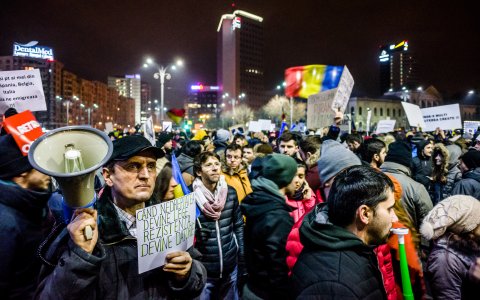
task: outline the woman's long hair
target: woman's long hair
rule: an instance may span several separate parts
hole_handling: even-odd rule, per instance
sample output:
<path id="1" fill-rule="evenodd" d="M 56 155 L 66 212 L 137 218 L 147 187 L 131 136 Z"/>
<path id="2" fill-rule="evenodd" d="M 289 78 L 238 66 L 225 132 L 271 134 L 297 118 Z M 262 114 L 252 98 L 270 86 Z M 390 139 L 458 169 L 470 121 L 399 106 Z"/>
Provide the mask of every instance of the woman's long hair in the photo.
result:
<path id="1" fill-rule="evenodd" d="M 443 185 L 447 183 L 447 178 L 446 176 L 448 172 L 449 153 L 445 146 L 440 143 L 436 143 L 438 144 L 435 144 L 433 152 L 431 157 L 432 157 L 433 168 L 432 173 L 432 177 L 434 181 L 443 184 Z M 442 157 L 442 161 L 441 165 L 437 165 L 436 163 L 435 156 L 436 158 L 438 154 Z"/>

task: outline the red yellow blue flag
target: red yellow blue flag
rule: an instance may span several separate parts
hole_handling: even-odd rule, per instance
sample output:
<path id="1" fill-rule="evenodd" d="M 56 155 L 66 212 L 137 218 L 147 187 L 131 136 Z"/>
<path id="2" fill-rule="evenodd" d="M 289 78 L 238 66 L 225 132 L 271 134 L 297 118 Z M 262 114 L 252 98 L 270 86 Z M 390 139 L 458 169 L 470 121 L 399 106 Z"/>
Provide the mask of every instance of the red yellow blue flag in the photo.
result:
<path id="1" fill-rule="evenodd" d="M 319 92 L 329 90 L 337 87 L 340 81 L 344 66 L 316 65 L 308 65 L 304 66 L 291 67 L 285 70 L 285 84 L 286 82 L 285 95 L 288 97 L 293 97 L 308 98 L 308 96 L 319 93 Z"/>

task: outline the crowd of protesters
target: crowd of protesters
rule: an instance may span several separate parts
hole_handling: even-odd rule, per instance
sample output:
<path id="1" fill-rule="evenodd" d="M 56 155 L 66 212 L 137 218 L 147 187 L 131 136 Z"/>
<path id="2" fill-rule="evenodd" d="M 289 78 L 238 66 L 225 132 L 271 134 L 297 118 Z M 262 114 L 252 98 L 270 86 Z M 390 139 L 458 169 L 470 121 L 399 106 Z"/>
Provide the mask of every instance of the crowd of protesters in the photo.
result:
<path id="1" fill-rule="evenodd" d="M 404 131 L 368 136 L 359 132 L 341 134 L 333 124 L 319 135 L 295 131 L 247 133 L 240 129 L 197 130 L 194 134 L 179 131 L 158 133 L 154 146 L 140 133 L 125 135 L 115 132 L 109 135 L 113 141 L 113 155 L 97 174 L 98 199 L 93 208 L 77 208 L 69 222 L 62 218 L 62 191 L 54 190 L 49 177 L 35 170 L 18 148 L 12 136 L 2 131 L 0 139 L 0 296 L 6 299 L 314 299 L 408 299 L 402 280 L 399 237 L 391 232 L 391 228 L 408 228 L 404 241 L 410 284 L 415 299 L 479 299 L 475 293 L 480 284 L 480 138 L 459 132 L 446 133 L 439 129 L 434 132 Z M 185 183 L 194 194 L 200 213 L 196 220 L 194 247 L 169 253 L 163 267 L 139 274 L 135 212 L 139 209 L 176 198 L 175 187 L 180 184 L 172 173 L 177 166 Z M 82 232 L 89 225 L 93 230 L 93 239 L 86 239 Z"/>

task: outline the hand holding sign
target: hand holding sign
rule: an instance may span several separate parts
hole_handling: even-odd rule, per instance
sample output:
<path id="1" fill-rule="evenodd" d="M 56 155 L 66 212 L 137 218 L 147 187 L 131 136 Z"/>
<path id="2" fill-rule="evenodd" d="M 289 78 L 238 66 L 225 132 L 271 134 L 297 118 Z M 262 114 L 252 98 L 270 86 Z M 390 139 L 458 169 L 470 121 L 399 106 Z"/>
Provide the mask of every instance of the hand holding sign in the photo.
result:
<path id="1" fill-rule="evenodd" d="M 192 263 L 192 259 L 189 253 L 184 251 L 178 251 L 167 254 L 166 259 L 166 263 L 162 269 L 166 272 L 170 272 L 175 274 L 176 279 L 180 281 L 184 279 L 188 276 L 191 268 Z"/>

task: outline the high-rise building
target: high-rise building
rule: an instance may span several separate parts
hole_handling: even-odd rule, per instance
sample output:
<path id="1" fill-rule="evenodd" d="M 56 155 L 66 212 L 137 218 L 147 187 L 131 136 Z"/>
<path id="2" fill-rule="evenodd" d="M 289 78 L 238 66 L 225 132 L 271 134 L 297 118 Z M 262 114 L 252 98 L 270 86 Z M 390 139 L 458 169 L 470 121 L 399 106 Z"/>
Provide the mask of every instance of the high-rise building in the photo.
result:
<path id="1" fill-rule="evenodd" d="M 221 94 L 229 96 L 223 98 L 227 108 L 244 103 L 248 105 L 253 109 L 257 109 L 267 102 L 265 95 L 264 82 L 264 70 L 263 57 L 264 45 L 263 28 L 262 24 L 263 18 L 253 14 L 241 10 L 237 10 L 230 14 L 222 15 L 217 29 L 218 35 L 217 64 L 217 79 Z"/>
<path id="2" fill-rule="evenodd" d="M 190 120 L 194 123 L 204 123 L 214 119 L 218 119 L 221 111 L 221 105 L 218 100 L 218 96 L 219 86 L 208 86 L 201 84 L 191 85 L 190 92 L 185 104 L 186 115 L 185 117 Z"/>
<path id="3" fill-rule="evenodd" d="M 415 88 L 418 84 L 418 80 L 416 75 L 417 69 L 416 71 L 417 66 L 413 55 L 409 49 L 408 41 L 405 40 L 399 43 L 380 47 L 380 53 L 379 57 L 380 65 L 380 90 L 381 94 L 403 90 L 409 90 Z"/>
<path id="4" fill-rule="evenodd" d="M 140 74 L 133 74 L 135 75 L 115 76 L 108 76 L 108 86 L 114 88 L 118 91 L 119 95 L 129 98 L 133 98 L 135 101 L 135 123 L 140 125 L 141 121 L 141 79 Z"/>

